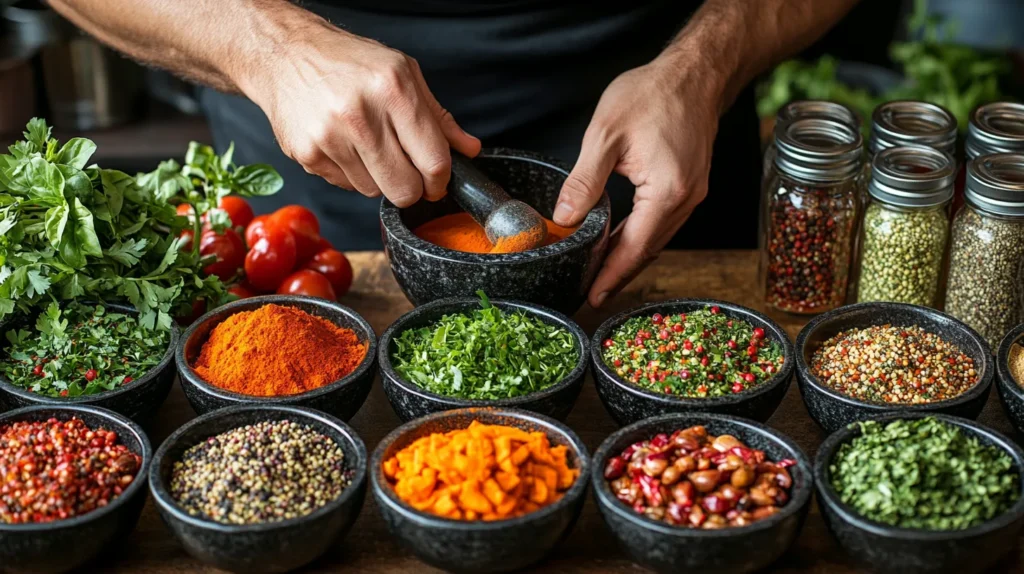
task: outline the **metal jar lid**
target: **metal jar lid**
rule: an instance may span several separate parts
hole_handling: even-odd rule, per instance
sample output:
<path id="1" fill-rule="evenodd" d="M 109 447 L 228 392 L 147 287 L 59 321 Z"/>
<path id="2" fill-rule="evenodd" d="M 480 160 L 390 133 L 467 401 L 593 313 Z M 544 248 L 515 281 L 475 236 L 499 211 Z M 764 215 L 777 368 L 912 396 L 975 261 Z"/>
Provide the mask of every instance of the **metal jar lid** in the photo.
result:
<path id="1" fill-rule="evenodd" d="M 955 153 L 958 128 L 956 118 L 947 109 L 934 104 L 918 101 L 890 101 L 882 104 L 875 108 L 872 117 L 872 130 L 869 146 L 871 153 L 877 153 L 884 149 L 902 145 L 916 144 L 934 148 L 951 155 Z"/>
<path id="2" fill-rule="evenodd" d="M 789 122 L 801 118 L 818 118 L 831 119 L 849 126 L 855 129 L 859 129 L 860 121 L 858 117 L 849 107 L 835 102 L 824 100 L 797 100 L 788 103 L 779 110 L 776 117 L 776 122 Z"/>
<path id="3" fill-rule="evenodd" d="M 997 102 L 977 107 L 971 114 L 965 148 L 967 158 L 972 159 L 984 154 L 1024 152 L 1024 103 Z"/>
<path id="4" fill-rule="evenodd" d="M 984 211 L 998 215 L 1015 216 L 1024 216 L 1024 154 L 999 153 L 979 156 L 968 162 L 965 197 L 971 204 Z"/>
<path id="5" fill-rule="evenodd" d="M 777 150 L 775 165 L 781 172 L 795 178 L 816 182 L 833 182 L 842 181 L 856 176 L 861 172 L 863 140 L 858 130 L 834 120 L 819 118 L 799 118 L 788 122 L 783 122 L 776 125 L 774 137 Z"/>
<path id="6" fill-rule="evenodd" d="M 884 149 L 876 154 L 872 162 L 872 177 L 869 187 L 869 192 L 872 197 L 887 204 L 903 207 L 930 207 L 944 204 L 952 198 L 956 172 L 955 163 L 951 155 L 925 145 L 908 145 Z"/>

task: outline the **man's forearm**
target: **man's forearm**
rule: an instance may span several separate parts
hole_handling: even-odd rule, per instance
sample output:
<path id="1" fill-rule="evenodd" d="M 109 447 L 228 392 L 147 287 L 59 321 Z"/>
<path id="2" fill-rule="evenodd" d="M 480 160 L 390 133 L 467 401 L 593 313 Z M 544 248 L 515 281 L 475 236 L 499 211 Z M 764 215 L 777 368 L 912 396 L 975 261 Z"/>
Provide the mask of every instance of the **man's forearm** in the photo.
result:
<path id="1" fill-rule="evenodd" d="M 135 59 L 170 71 L 226 92 L 245 92 L 246 83 L 282 49 L 291 38 L 302 38 L 303 27 L 330 26 L 327 22 L 285 0 L 49 0 L 52 7 L 78 26 L 107 44 Z"/>
<path id="2" fill-rule="evenodd" d="M 858 0 L 707 0 L 659 58 L 673 65 L 699 66 L 702 78 L 708 82 L 708 88 L 720 98 L 720 114 L 728 107 L 743 88 L 759 74 L 778 62 L 810 45 L 836 23 L 856 4 Z"/>

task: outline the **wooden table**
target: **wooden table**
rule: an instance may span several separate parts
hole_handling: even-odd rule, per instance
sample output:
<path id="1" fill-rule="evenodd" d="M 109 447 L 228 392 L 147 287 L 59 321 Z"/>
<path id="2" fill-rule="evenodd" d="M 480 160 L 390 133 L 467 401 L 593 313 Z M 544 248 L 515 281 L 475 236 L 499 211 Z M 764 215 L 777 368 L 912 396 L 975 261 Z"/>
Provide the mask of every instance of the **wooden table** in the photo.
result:
<path id="1" fill-rule="evenodd" d="M 585 308 L 574 317 L 589 334 L 607 317 L 641 303 L 684 297 L 711 297 L 763 310 L 756 292 L 756 252 L 738 251 L 730 252 L 666 252 L 617 297 L 600 310 Z M 305 570 L 311 572 L 342 572 L 415 573 L 435 571 L 407 552 L 389 535 L 368 492 L 367 501 L 353 530 L 330 554 Z M 644 572 L 627 558 L 601 520 L 592 498 L 588 498 L 582 517 L 568 539 L 533 572 Z M 104 571 L 170 574 L 180 572 L 217 572 L 191 559 L 167 530 L 150 502 L 136 530 L 116 561 L 102 564 Z M 356 273 L 354 288 L 342 301 L 363 315 L 380 334 L 395 319 L 412 308 L 395 283 L 382 252 L 350 254 Z M 795 546 L 773 567 L 780 572 L 856 572 L 830 537 L 816 507 L 812 511 Z M 768 424 L 793 438 L 812 458 L 825 435 L 808 416 L 795 383 Z M 591 452 L 617 427 L 603 407 L 592 384 L 588 381 L 567 423 L 583 438 Z M 372 452 L 380 439 L 399 424 L 379 384 L 375 385 L 366 403 L 351 422 Z M 174 430 L 195 415 L 176 385 L 149 434 L 155 447 Z M 1005 433 L 1013 433 L 994 392 L 979 420 Z M 799 317 L 770 313 L 794 339 L 805 321 Z M 1024 571 L 1020 549 L 999 570 Z"/>

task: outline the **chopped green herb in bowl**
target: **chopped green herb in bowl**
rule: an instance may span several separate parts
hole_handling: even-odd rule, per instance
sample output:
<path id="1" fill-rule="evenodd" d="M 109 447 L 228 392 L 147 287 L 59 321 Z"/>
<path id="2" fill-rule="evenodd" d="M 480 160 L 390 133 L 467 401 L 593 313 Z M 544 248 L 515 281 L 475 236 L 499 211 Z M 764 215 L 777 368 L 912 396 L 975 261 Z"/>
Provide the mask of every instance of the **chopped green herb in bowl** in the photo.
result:
<path id="1" fill-rule="evenodd" d="M 101 305 L 86 305 L 72 301 L 62 309 L 57 303 L 50 303 L 44 312 L 39 314 L 32 328 L 12 328 L 5 331 L 6 346 L 0 354 L 0 374 L 11 384 L 42 396 L 70 398 L 93 395 L 122 387 L 140 378 L 160 363 L 168 349 L 169 332 L 165 330 L 147 329 L 141 326 L 136 315 L 113 311 Z"/>
<path id="2" fill-rule="evenodd" d="M 507 311 L 492 305 L 484 293 L 479 290 L 480 308 L 464 312 L 447 314 L 427 326 L 407 329 L 398 334 L 393 340 L 390 358 L 394 370 L 404 379 L 430 392 L 447 397 L 476 400 L 498 400 L 525 396 L 551 387 L 564 379 L 573 371 L 580 359 L 576 337 L 566 328 L 546 322 L 524 311 Z"/>

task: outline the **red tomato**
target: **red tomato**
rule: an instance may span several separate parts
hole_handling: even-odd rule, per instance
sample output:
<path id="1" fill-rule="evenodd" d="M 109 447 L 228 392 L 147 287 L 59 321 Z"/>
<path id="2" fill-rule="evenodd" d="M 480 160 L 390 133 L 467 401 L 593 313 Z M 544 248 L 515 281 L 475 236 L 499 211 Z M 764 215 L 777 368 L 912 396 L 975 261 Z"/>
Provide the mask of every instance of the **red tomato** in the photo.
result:
<path id="1" fill-rule="evenodd" d="M 226 211 L 232 223 L 232 226 L 246 228 L 254 218 L 254 213 L 252 207 L 243 199 L 237 196 L 227 196 L 221 198 L 219 207 Z"/>
<path id="2" fill-rule="evenodd" d="M 253 297 L 258 295 L 258 293 L 252 286 L 245 282 L 241 282 L 232 286 L 232 287 L 228 289 L 228 293 L 234 295 L 239 299 L 243 299 Z"/>
<path id="3" fill-rule="evenodd" d="M 309 269 L 302 269 L 291 274 L 281 283 L 277 291 L 278 294 L 304 295 L 332 300 L 336 300 L 335 292 L 328 278 L 322 274 Z"/>
<path id="4" fill-rule="evenodd" d="M 344 254 L 334 249 L 327 249 L 316 254 L 310 261 L 305 264 L 305 268 L 317 271 L 327 277 L 333 287 L 335 292 L 339 297 L 345 295 L 351 287 L 353 272 L 350 262 Z"/>
<path id="5" fill-rule="evenodd" d="M 271 215 L 261 215 L 256 217 L 246 226 L 245 233 L 245 242 L 251 249 L 259 239 L 265 235 L 264 231 L 266 223 L 267 223 Z"/>
<path id="6" fill-rule="evenodd" d="M 187 203 L 181 203 L 176 207 L 176 211 L 177 215 L 183 217 L 187 217 L 191 223 L 194 214 L 194 211 L 191 205 Z"/>
<path id="7" fill-rule="evenodd" d="M 298 205 L 290 205 L 282 208 L 273 213 L 271 217 L 274 222 L 290 230 L 295 239 L 298 260 L 300 264 L 308 260 L 317 253 L 320 239 L 319 232 L 319 223 L 315 215 L 305 207 Z"/>
<path id="8" fill-rule="evenodd" d="M 204 257 L 210 255 L 216 255 L 217 260 L 203 268 L 206 275 L 215 275 L 224 281 L 231 279 L 243 265 L 245 258 L 245 247 L 241 239 L 233 229 L 225 229 L 221 234 L 211 230 L 204 231 L 201 236 L 200 243 L 200 255 Z"/>
<path id="9" fill-rule="evenodd" d="M 185 229 L 180 233 L 179 238 L 185 238 L 186 240 L 182 245 L 181 249 L 186 250 L 191 249 L 194 236 L 194 229 Z"/>
<path id="10" fill-rule="evenodd" d="M 289 275 L 295 266 L 296 260 L 296 247 L 294 238 L 286 229 L 273 225 L 267 225 L 264 229 L 264 235 L 257 240 L 245 257 L 245 270 L 248 282 L 258 290 L 272 292 L 277 289 L 283 279 Z"/>
<path id="11" fill-rule="evenodd" d="M 317 246 L 316 253 L 319 253 L 325 250 L 334 249 L 334 247 L 325 237 L 321 237 Z"/>

